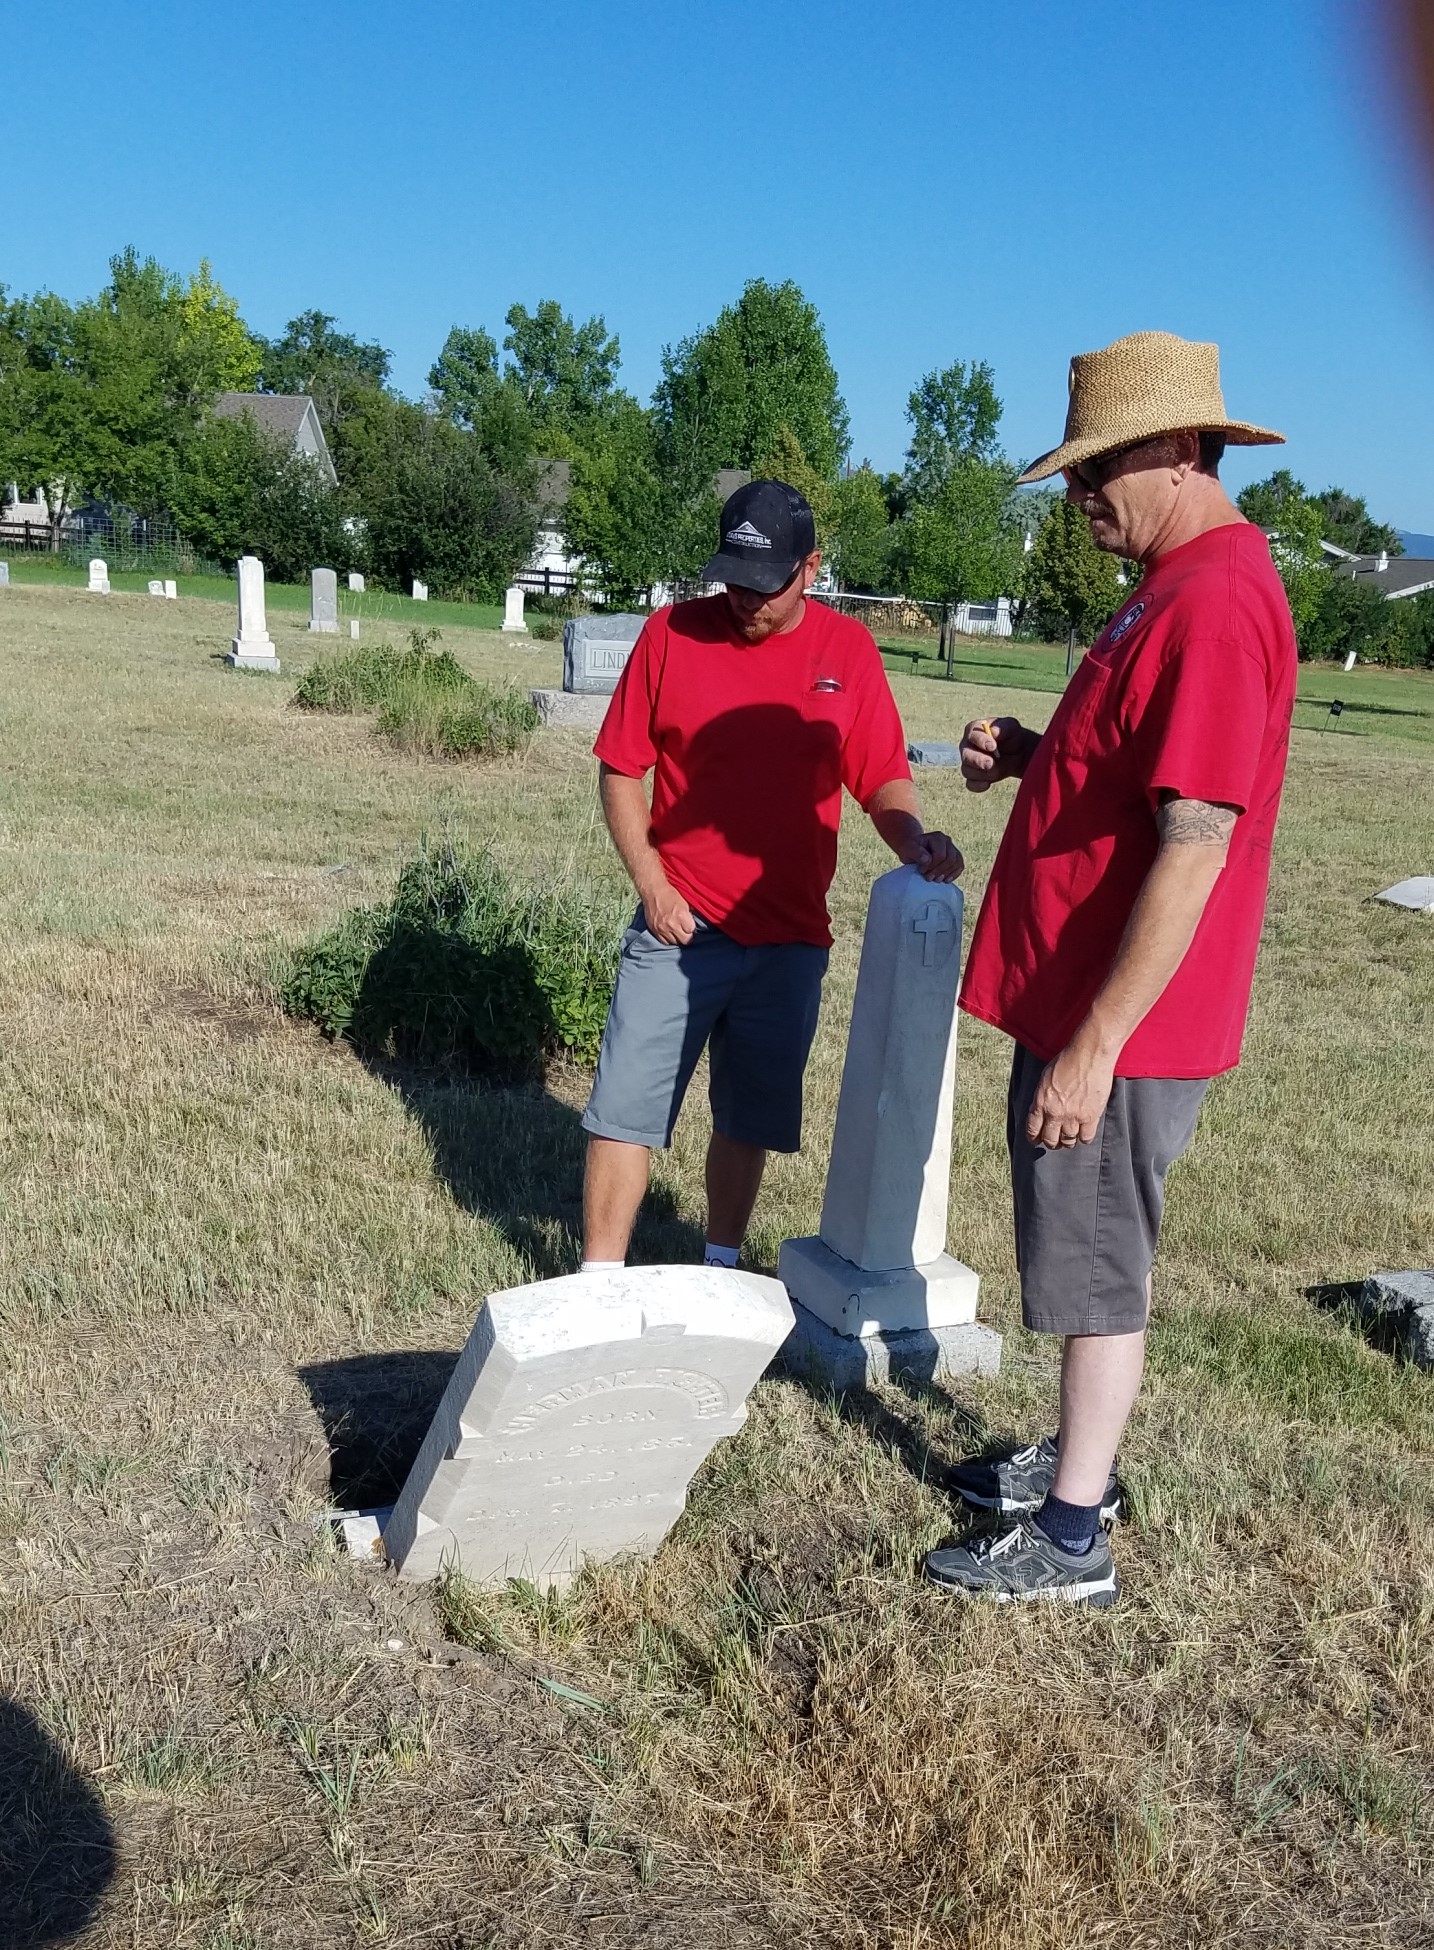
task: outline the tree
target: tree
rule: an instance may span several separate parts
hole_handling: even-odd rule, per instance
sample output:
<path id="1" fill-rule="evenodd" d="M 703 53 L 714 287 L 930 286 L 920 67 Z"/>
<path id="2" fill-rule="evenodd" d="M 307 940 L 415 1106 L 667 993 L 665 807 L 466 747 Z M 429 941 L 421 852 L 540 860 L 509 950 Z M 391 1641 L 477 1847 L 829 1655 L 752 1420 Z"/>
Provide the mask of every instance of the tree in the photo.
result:
<path id="1" fill-rule="evenodd" d="M 578 436 L 586 422 L 601 410 L 612 391 L 620 358 L 619 339 L 608 333 L 602 316 L 594 316 L 578 327 L 556 300 L 542 300 L 533 314 L 517 303 L 506 313 L 505 351 L 510 355 L 507 375 L 516 387 L 538 435 Z"/>
<path id="2" fill-rule="evenodd" d="M 882 593 L 888 588 L 893 534 L 884 484 L 866 462 L 859 469 L 836 483 L 831 491 L 830 548 L 835 572 L 844 588 Z"/>
<path id="3" fill-rule="evenodd" d="M 1236 504 L 1244 515 L 1267 532 L 1277 529 L 1293 507 L 1308 501 L 1309 497 L 1304 484 L 1296 479 L 1288 469 L 1282 467 L 1263 480 L 1249 484 L 1236 496 Z"/>
<path id="4" fill-rule="evenodd" d="M 250 391 L 256 385 L 260 367 L 260 347 L 239 315 L 237 302 L 214 281 L 211 263 L 205 258 L 190 279 L 179 301 L 179 357 L 192 398 L 207 401 L 224 390 Z"/>
<path id="5" fill-rule="evenodd" d="M 1326 516 L 1318 498 L 1310 497 L 1304 487 L 1287 469 L 1279 469 L 1266 479 L 1249 485 L 1236 499 L 1242 513 L 1266 531 L 1270 541 L 1271 552 L 1285 588 L 1297 634 L 1301 638 L 1323 604 L 1332 576 L 1321 545 Z"/>
<path id="6" fill-rule="evenodd" d="M 818 548 L 825 549 L 829 544 L 833 486 L 811 465 L 791 427 L 783 421 L 777 428 L 772 442 L 766 451 L 758 456 L 752 470 L 757 478 L 782 481 L 802 494 L 812 508 Z"/>
<path id="7" fill-rule="evenodd" d="M 1331 487 L 1310 498 L 1320 513 L 1322 538 L 1354 554 L 1378 554 L 1383 551 L 1394 557 L 1404 552 L 1403 545 L 1393 527 L 1372 520 L 1363 497 L 1351 495 L 1336 487 Z"/>
<path id="8" fill-rule="evenodd" d="M 1088 522 L 1079 509 L 1062 498 L 1049 507 L 1024 564 L 1023 592 L 1038 628 L 1053 638 L 1064 638 L 1073 631 L 1078 641 L 1090 643 L 1120 602 L 1122 590 L 1115 557 L 1095 547 Z"/>
<path id="9" fill-rule="evenodd" d="M 231 563 L 247 551 L 261 556 L 271 577 L 284 581 L 305 581 L 315 563 L 342 569 L 359 565 L 360 551 L 345 517 L 343 499 L 313 459 L 295 452 L 288 442 L 257 427 L 251 415 L 208 419 L 188 445 L 177 477 L 172 506 L 177 526 L 200 553 Z"/>
<path id="10" fill-rule="evenodd" d="M 1014 506 L 1015 469 L 1003 460 L 987 461 L 970 455 L 955 461 L 936 497 L 919 503 L 897 531 L 896 558 L 903 589 L 912 596 L 943 602 L 991 601 L 1012 593 L 1020 573 L 1024 534 Z"/>
<path id="11" fill-rule="evenodd" d="M 450 330 L 437 360 L 428 372 L 428 383 L 434 392 L 436 409 L 454 425 L 473 432 L 502 384 L 498 363 L 498 346 L 486 329 L 454 327 Z"/>
<path id="12" fill-rule="evenodd" d="M 368 399 L 386 389 L 392 354 L 376 343 L 364 343 L 337 329 L 334 316 L 312 309 L 290 320 L 280 340 L 257 339 L 261 362 L 259 385 L 266 392 L 312 396 L 328 435 L 342 434 L 344 423 L 362 411 Z"/>
<path id="13" fill-rule="evenodd" d="M 569 493 L 560 518 L 567 547 L 587 563 L 600 589 L 611 602 L 630 603 L 654 583 L 678 571 L 673 560 L 674 535 L 669 488 L 659 472 L 654 431 L 650 417 L 626 394 L 616 408 L 604 416 L 602 431 L 573 456 Z"/>
<path id="14" fill-rule="evenodd" d="M 927 374 L 908 397 L 907 416 L 913 428 L 907 459 L 908 492 L 915 502 L 935 498 L 957 462 L 967 459 L 989 462 L 998 458 L 998 429 L 1003 407 L 995 391 L 993 370 L 989 364 L 973 362 L 969 368 L 957 361 L 945 369 Z"/>
<path id="15" fill-rule="evenodd" d="M 663 375 L 653 400 L 664 470 L 692 487 L 725 466 L 756 469 L 758 461 L 771 452 L 785 424 L 822 480 L 833 480 L 848 448 L 848 419 L 818 313 L 792 281 L 774 286 L 759 278 L 748 283 L 737 303 L 724 308 L 715 323 L 662 353 Z"/>

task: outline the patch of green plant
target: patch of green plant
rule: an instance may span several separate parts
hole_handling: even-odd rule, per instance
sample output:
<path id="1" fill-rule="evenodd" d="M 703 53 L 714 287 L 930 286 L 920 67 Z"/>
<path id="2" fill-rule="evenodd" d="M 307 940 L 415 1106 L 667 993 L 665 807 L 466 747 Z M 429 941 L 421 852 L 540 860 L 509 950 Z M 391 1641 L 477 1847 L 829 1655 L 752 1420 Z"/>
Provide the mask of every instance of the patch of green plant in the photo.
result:
<path id="1" fill-rule="evenodd" d="M 360 646 L 317 661 L 304 675 L 295 692 L 294 702 L 304 708 L 344 713 L 378 711 L 402 694 L 416 693 L 446 699 L 473 687 L 473 681 L 449 652 L 436 649 L 442 632 L 433 628 L 416 628 L 409 633 L 409 649 L 400 652 L 388 644 Z"/>
<path id="2" fill-rule="evenodd" d="M 563 636 L 565 621 L 559 616 L 538 614 L 531 617 L 528 623 L 529 634 L 540 640 L 557 640 Z"/>
<path id="3" fill-rule="evenodd" d="M 469 681 L 463 690 L 446 694 L 412 685 L 399 686 L 378 712 L 378 728 L 395 743 L 431 756 L 454 759 L 494 757 L 523 749 L 538 726 L 538 714 L 529 697 L 514 687 L 490 688 Z"/>
<path id="4" fill-rule="evenodd" d="M 358 909 L 297 952 L 279 987 L 283 1008 L 310 1019 L 331 1037 L 343 1036 L 366 1054 L 506 1076 L 534 1073 L 548 1059 L 566 1050 L 584 1062 L 595 1062 L 615 975 L 622 925 L 619 909 L 602 910 L 568 887 L 521 887 L 513 883 L 489 853 L 424 847 L 402 870 L 391 902 Z"/>

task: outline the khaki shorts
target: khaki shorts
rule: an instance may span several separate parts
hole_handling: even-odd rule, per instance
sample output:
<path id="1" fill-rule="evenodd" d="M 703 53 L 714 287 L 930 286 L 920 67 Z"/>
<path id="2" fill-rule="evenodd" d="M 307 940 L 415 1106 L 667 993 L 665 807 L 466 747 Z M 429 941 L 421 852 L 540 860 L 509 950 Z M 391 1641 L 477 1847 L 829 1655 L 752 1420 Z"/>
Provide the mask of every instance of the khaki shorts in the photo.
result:
<path id="1" fill-rule="evenodd" d="M 1008 1129 L 1023 1320 L 1030 1330 L 1067 1335 L 1117 1335 L 1138 1332 L 1147 1324 L 1147 1282 L 1153 1266 L 1163 1212 L 1165 1174 L 1192 1139 L 1209 1079 L 1117 1078 L 1105 1113 L 1092 1142 L 1069 1149 L 1035 1146 L 1025 1136 L 1025 1122 L 1046 1063 L 1017 1044 L 1008 1096 Z"/>

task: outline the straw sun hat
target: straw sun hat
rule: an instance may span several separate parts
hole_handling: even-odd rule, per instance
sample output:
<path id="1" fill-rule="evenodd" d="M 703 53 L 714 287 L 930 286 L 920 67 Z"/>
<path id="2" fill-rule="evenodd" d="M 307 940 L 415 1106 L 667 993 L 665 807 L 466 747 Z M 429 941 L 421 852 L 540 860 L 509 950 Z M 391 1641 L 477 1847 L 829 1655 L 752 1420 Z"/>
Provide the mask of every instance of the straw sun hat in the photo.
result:
<path id="1" fill-rule="evenodd" d="M 1218 347 L 1212 343 L 1191 342 L 1166 332 L 1153 331 L 1131 334 L 1098 351 L 1073 356 L 1069 367 L 1070 396 L 1063 443 L 1031 463 L 1019 477 L 1021 484 L 1043 479 L 1092 457 L 1168 433 L 1186 430 L 1220 432 L 1230 444 L 1281 444 L 1283 434 L 1227 417 L 1220 384 Z"/>

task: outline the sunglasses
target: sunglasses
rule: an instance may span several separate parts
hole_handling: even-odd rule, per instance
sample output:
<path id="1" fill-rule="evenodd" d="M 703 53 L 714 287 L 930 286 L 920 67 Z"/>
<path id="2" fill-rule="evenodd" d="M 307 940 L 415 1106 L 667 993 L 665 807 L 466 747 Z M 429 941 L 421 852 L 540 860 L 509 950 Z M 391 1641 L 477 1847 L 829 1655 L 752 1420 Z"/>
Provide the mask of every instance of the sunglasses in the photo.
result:
<path id="1" fill-rule="evenodd" d="M 1067 479 L 1089 493 L 1097 493 L 1121 471 L 1122 464 L 1128 456 L 1150 442 L 1142 441 L 1129 444 L 1106 453 L 1088 458 L 1063 470 Z"/>

